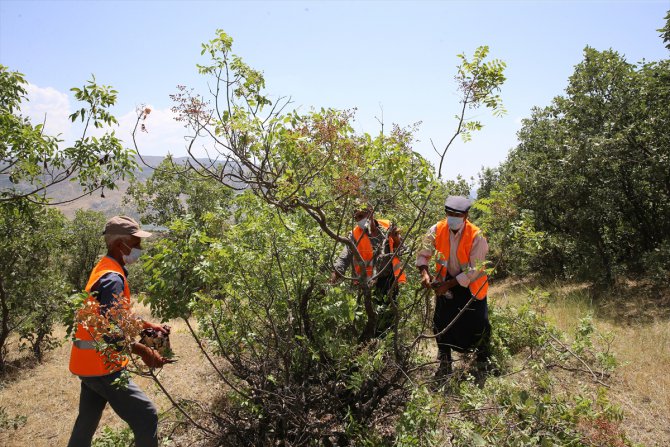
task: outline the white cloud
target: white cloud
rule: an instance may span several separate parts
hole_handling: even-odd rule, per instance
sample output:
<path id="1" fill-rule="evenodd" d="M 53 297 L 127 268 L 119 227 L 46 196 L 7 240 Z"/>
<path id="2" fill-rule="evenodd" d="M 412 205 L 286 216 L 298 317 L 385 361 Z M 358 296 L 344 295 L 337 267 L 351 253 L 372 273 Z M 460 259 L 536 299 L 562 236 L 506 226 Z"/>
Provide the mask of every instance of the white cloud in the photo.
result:
<path id="1" fill-rule="evenodd" d="M 152 110 L 145 120 L 141 120 L 138 126 L 136 134 L 136 139 L 139 152 L 143 155 L 165 155 L 169 152 L 180 157 L 186 153 L 184 136 L 188 134 L 188 130 L 183 127 L 183 124 L 174 120 L 175 114 L 169 109 L 157 109 L 149 106 Z M 132 133 L 137 121 L 137 115 L 136 111 L 131 111 L 118 118 L 119 122 L 119 129 L 116 134 L 124 141 L 126 147 L 132 147 Z M 146 133 L 141 130 L 141 124 L 145 125 Z"/>
<path id="2" fill-rule="evenodd" d="M 68 117 L 70 113 L 70 103 L 68 95 L 57 90 L 51 87 L 40 87 L 33 84 L 29 84 L 25 87 L 28 93 L 28 101 L 24 101 L 21 106 L 21 113 L 25 116 L 29 117 L 33 125 L 45 123 L 44 134 L 55 136 L 59 134 L 62 139 L 68 139 L 71 127 L 71 123 Z"/>
<path id="3" fill-rule="evenodd" d="M 60 134 L 60 138 L 64 140 L 64 144 L 72 144 L 72 140 L 80 137 L 83 130 L 83 124 L 79 121 L 72 123 L 68 117 L 71 113 L 70 96 L 51 87 L 41 87 L 29 83 L 26 87 L 28 101 L 24 101 L 21 106 L 21 113 L 30 119 L 33 125 L 45 123 L 45 134 L 55 136 Z M 156 155 L 165 156 L 168 152 L 179 157 L 187 154 L 186 146 L 187 142 L 184 138 L 188 133 L 181 123 L 174 120 L 175 115 L 169 108 L 163 109 L 157 109 L 149 105 L 152 110 L 146 120 L 140 122 L 136 135 L 138 149 L 142 155 Z M 125 147 L 133 147 L 132 133 L 137 120 L 137 112 L 133 110 L 117 117 L 120 125 L 98 129 L 90 126 L 87 132 L 88 136 L 100 137 L 105 133 L 113 130 L 118 138 L 122 140 Z M 203 155 L 203 149 L 195 150 L 197 156 Z M 146 132 L 141 131 L 140 125 L 145 124 Z"/>
<path id="4" fill-rule="evenodd" d="M 45 134 L 53 136 L 60 135 L 64 145 L 72 144 L 74 139 L 80 138 L 83 131 L 83 124 L 79 121 L 72 123 L 69 118 L 71 112 L 71 103 L 69 94 L 61 92 L 51 87 L 40 87 L 29 83 L 26 88 L 28 92 L 28 101 L 24 101 L 21 108 L 21 113 L 29 118 L 34 125 L 45 122 Z M 170 108 L 158 109 L 148 105 L 152 110 L 146 120 L 140 121 L 136 134 L 137 147 L 142 155 L 151 155 L 164 156 L 170 153 L 178 157 L 187 155 L 188 140 L 184 137 L 190 134 L 190 130 L 184 128 L 183 123 L 175 121 L 175 115 Z M 101 137 L 106 132 L 115 131 L 117 137 L 121 139 L 125 147 L 133 148 L 132 133 L 137 121 L 137 113 L 134 109 L 120 116 L 116 114 L 119 124 L 109 127 L 105 126 L 99 129 L 89 125 L 87 136 Z M 193 148 L 193 152 L 198 158 L 207 156 L 203 145 L 207 145 L 211 148 L 211 141 L 203 137 Z M 141 131 L 141 124 L 145 124 L 146 132 Z"/>

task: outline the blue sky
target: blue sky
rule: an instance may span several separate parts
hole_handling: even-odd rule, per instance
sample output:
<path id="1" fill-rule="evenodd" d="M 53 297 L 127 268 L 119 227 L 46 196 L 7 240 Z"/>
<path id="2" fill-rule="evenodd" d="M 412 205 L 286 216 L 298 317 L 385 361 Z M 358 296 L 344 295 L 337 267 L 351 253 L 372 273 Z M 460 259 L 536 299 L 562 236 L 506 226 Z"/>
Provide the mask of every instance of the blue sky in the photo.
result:
<path id="1" fill-rule="evenodd" d="M 668 54 L 656 30 L 662 27 L 670 1 L 444 1 L 414 2 L 391 1 L 348 2 L 118 1 L 0 1 L 0 63 L 25 74 L 31 85 L 31 102 L 23 111 L 41 121 L 47 115 L 47 130 L 72 137 L 66 116 L 77 107 L 68 90 L 85 82 L 93 72 L 100 83 L 113 85 L 120 95 L 114 112 L 122 124 L 118 134 L 127 142 L 136 106 L 145 102 L 153 107 L 148 135 L 143 135 L 139 148 L 145 154 L 184 153 L 181 127 L 172 121 L 169 96 L 180 83 L 204 91 L 204 81 L 194 66 L 201 61 L 200 44 L 212 38 L 219 27 L 234 38 L 234 52 L 265 74 L 268 93 L 290 97 L 303 111 L 313 107 L 357 108 L 355 128 L 363 132 L 378 133 L 382 107 L 387 129 L 393 123 L 405 126 L 421 121 L 415 149 L 435 161 L 429 140 L 442 147 L 454 131 L 458 100 L 454 78 L 459 53 L 470 55 L 478 45 L 489 45 L 492 57 L 505 60 L 507 81 L 501 93 L 508 115 L 495 119 L 483 110 L 472 114 L 486 125 L 468 144 L 458 143 L 447 156 L 445 177 L 475 176 L 482 166 L 496 166 L 515 144 L 521 119 L 528 116 L 532 107 L 547 105 L 554 96 L 561 94 L 586 44 L 601 50 L 612 48 L 625 55 L 629 62 L 667 58 Z"/>

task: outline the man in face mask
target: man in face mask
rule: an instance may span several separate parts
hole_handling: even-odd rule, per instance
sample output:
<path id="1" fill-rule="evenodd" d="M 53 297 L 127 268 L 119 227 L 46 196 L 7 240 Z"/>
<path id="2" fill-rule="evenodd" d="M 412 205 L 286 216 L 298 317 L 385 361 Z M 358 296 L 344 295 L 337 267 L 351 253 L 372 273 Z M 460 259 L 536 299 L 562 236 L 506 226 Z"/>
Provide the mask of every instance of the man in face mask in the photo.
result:
<path id="1" fill-rule="evenodd" d="M 366 285 L 373 293 L 373 302 L 377 309 L 378 318 L 375 332 L 375 336 L 380 337 L 389 330 L 393 321 L 393 316 L 389 308 L 391 300 L 395 300 L 399 291 L 399 284 L 406 282 L 403 266 L 399 258 L 401 242 L 399 231 L 390 221 L 382 219 L 375 219 L 373 207 L 367 204 L 358 207 L 353 214 L 355 225 L 349 234 L 349 238 L 355 246 L 359 256 L 356 255 L 350 246 L 345 246 L 334 264 L 330 282 L 336 284 L 344 275 L 349 266 L 353 265 L 353 277 L 354 283 L 360 286 Z"/>
<path id="2" fill-rule="evenodd" d="M 79 323 L 74 338 L 70 359 L 70 371 L 81 378 L 81 390 L 78 415 L 67 447 L 89 447 L 104 409 L 108 402 L 116 413 L 129 424 L 134 433 L 136 446 L 154 447 L 158 445 L 157 432 L 157 409 L 151 401 L 134 382 L 130 381 L 126 387 L 117 387 L 113 382 L 120 377 L 129 360 L 120 353 L 113 356 L 96 350 L 96 344 L 102 337 L 106 343 L 117 342 L 93 333 L 93 329 Z M 128 283 L 126 266 L 137 261 L 141 254 L 141 241 L 152 234 L 142 230 L 137 222 L 127 216 L 117 216 L 108 220 L 103 231 L 108 252 L 94 267 L 85 290 L 89 293 L 88 302 L 99 303 L 99 314 L 106 315 L 113 309 L 122 307 L 130 312 L 130 291 Z M 132 353 L 139 355 L 145 364 L 151 368 L 163 366 L 168 361 L 157 352 L 140 343 L 133 343 L 130 347 Z M 142 327 L 169 334 L 169 327 L 141 321 Z"/>
<path id="3" fill-rule="evenodd" d="M 452 348 L 462 353 L 475 350 L 477 354 L 477 366 L 480 371 L 489 368 L 489 348 L 490 328 L 487 303 L 488 279 L 483 270 L 488 245 L 480 230 L 467 219 L 471 201 L 463 196 L 449 196 L 445 203 L 446 218 L 431 227 L 425 236 L 417 256 L 416 264 L 420 271 L 422 285 L 435 291 L 435 309 L 433 321 L 434 334 L 439 334 L 436 339 L 440 364 L 436 373 L 438 379 L 452 372 Z M 428 263 L 435 254 L 435 276 L 431 276 Z M 456 317 L 473 296 L 474 299 L 457 319 Z M 453 321 L 453 325 L 444 334 L 440 333 Z"/>

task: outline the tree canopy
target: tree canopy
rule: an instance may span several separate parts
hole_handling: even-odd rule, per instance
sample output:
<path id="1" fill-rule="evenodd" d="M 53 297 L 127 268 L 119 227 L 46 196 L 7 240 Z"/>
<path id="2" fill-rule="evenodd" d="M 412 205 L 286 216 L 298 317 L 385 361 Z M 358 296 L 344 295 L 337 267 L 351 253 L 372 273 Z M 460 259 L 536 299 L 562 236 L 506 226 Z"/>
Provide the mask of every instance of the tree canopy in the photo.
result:
<path id="1" fill-rule="evenodd" d="M 615 50 L 598 51 L 586 46 L 583 61 L 576 66 L 564 94 L 555 98 L 549 106 L 535 108 L 518 133 L 519 144 L 495 171 L 484 171 L 480 197 L 484 206 L 503 199 L 512 216 L 493 214 L 490 220 L 506 221 L 515 228 L 526 228 L 540 247 L 532 252 L 524 252 L 510 261 L 509 270 L 524 273 L 524 266 L 538 273 L 612 282 L 617 275 L 632 279 L 659 266 L 669 272 L 670 192 L 670 116 L 670 60 L 631 64 Z"/>

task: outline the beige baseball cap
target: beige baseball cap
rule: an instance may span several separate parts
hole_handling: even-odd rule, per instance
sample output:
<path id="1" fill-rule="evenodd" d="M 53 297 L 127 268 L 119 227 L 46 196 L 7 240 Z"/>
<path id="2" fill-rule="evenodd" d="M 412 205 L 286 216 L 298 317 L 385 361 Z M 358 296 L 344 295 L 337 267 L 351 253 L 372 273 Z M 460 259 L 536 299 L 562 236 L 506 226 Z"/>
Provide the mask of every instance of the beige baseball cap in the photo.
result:
<path id="1" fill-rule="evenodd" d="M 139 224 L 133 219 L 127 216 L 114 216 L 107 221 L 103 233 L 105 235 L 132 235 L 137 237 L 144 238 L 152 236 L 152 233 L 142 230 Z"/>

